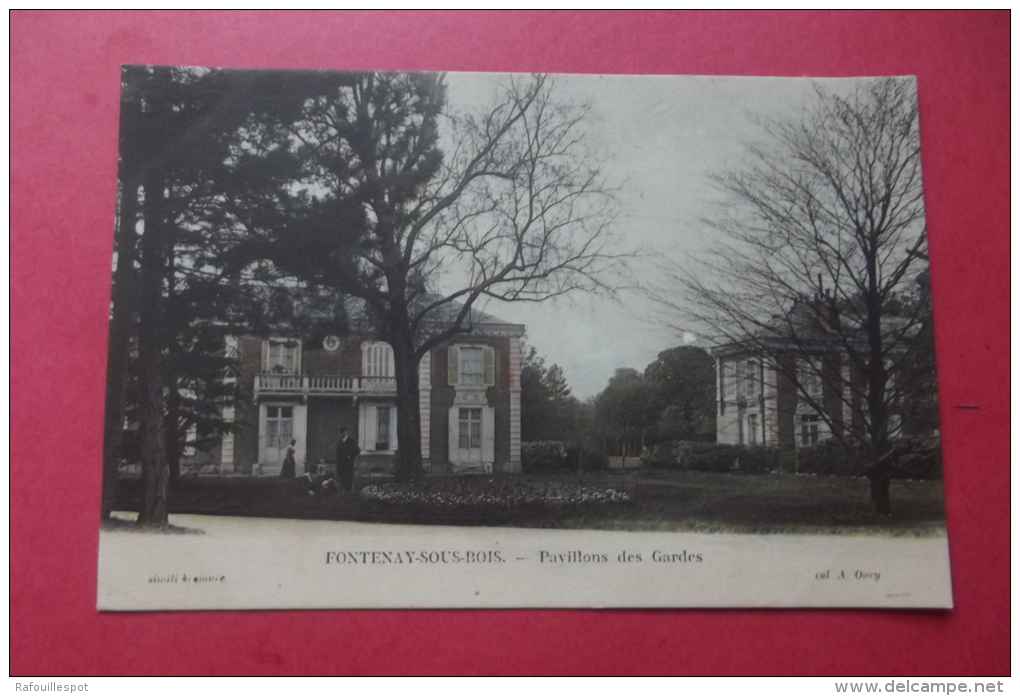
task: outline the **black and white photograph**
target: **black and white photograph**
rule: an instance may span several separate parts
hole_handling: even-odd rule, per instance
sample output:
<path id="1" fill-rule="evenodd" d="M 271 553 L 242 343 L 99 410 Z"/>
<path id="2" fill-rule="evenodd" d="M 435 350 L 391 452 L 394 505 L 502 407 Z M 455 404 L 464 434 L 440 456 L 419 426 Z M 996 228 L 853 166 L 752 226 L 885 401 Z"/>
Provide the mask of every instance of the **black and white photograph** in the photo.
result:
<path id="1" fill-rule="evenodd" d="M 103 447 L 98 606 L 102 610 L 478 607 L 952 607 L 916 82 L 912 77 L 804 78 L 255 70 L 129 65 L 123 67 Z"/>

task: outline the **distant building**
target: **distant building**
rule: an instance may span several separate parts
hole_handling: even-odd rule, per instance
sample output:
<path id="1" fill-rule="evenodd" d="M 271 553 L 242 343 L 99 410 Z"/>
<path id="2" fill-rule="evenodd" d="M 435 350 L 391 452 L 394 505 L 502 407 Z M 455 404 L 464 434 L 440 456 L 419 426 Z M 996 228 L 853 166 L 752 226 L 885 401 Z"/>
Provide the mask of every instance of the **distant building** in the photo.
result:
<path id="1" fill-rule="evenodd" d="M 393 471 L 397 446 L 397 408 L 393 351 L 389 345 L 368 335 L 329 335 L 308 341 L 282 334 L 267 338 L 242 336 L 228 338 L 227 350 L 240 361 L 236 377 L 241 395 L 237 407 L 224 409 L 224 419 L 237 423 L 236 433 L 224 436 L 218 453 L 221 473 L 278 475 L 290 440 L 296 439 L 297 472 L 315 471 L 317 464 L 334 461 L 333 445 L 343 427 L 356 439 L 363 453 L 356 462 L 359 470 Z M 474 310 L 469 318 L 470 332 L 456 337 L 434 349 L 422 360 L 419 373 L 422 457 L 428 472 L 520 472 L 520 344 L 525 328 Z"/>
<path id="2" fill-rule="evenodd" d="M 774 446 L 790 449 L 818 444 L 840 431 L 864 432 L 867 416 L 865 377 L 851 364 L 846 347 L 847 340 L 855 340 L 852 329 L 840 324 L 840 318 L 817 303 L 804 303 L 794 311 L 789 328 L 796 339 L 783 337 L 778 331 L 773 335 L 764 335 L 745 342 L 720 345 L 712 350 L 716 363 L 716 436 L 719 443 Z M 894 439 L 907 435 L 931 435 L 935 424 L 907 421 L 909 409 L 901 402 L 892 405 L 889 421 L 890 438 Z M 899 375 L 890 374 L 890 384 L 894 385 Z M 918 393 L 917 399 L 929 397 Z"/>

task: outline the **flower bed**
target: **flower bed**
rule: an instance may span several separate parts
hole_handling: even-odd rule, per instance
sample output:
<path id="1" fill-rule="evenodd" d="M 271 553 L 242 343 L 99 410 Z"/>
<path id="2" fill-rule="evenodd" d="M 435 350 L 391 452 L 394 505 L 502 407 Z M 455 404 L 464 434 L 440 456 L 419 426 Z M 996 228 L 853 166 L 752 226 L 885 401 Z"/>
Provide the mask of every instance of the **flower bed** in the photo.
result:
<path id="1" fill-rule="evenodd" d="M 389 483 L 369 485 L 361 490 L 360 497 L 366 500 L 396 505 L 409 504 L 445 508 L 470 507 L 483 507 L 507 509 L 535 505 L 565 505 L 611 504 L 627 502 L 631 499 L 626 492 L 611 488 L 604 489 L 567 483 L 547 483 L 541 485 L 517 479 L 467 478 L 434 479 L 412 484 Z"/>

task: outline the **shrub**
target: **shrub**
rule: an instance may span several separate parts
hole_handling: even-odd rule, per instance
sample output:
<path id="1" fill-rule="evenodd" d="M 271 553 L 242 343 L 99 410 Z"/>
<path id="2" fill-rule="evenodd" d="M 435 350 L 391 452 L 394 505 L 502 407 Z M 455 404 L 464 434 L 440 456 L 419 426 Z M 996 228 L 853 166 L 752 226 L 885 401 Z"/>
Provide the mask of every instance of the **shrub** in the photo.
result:
<path id="1" fill-rule="evenodd" d="M 797 448 L 794 459 L 796 473 L 809 474 L 823 476 L 861 476 L 865 467 L 866 459 L 865 453 L 858 449 L 851 449 L 834 439 L 829 439 L 815 445 Z"/>
<path id="2" fill-rule="evenodd" d="M 897 461 L 893 469 L 893 477 L 903 479 L 926 480 L 937 480 L 942 478 L 942 464 L 941 447 L 937 445 L 921 452 L 904 454 Z"/>
<path id="3" fill-rule="evenodd" d="M 677 441 L 667 441 L 651 445 L 643 455 L 641 459 L 643 465 L 655 468 L 678 468 L 679 464 L 679 447 L 685 443 Z"/>
<path id="4" fill-rule="evenodd" d="M 651 446 L 642 458 L 642 463 L 650 467 L 715 472 L 735 472 L 757 474 L 779 471 L 825 476 L 861 476 L 869 459 L 865 448 L 849 449 L 837 440 L 826 440 L 818 444 L 785 452 L 777 447 L 738 445 L 684 441 L 664 442 Z M 941 453 L 938 446 L 909 449 L 896 458 L 892 468 L 892 477 L 902 479 L 941 479 Z"/>
<path id="5" fill-rule="evenodd" d="M 835 440 L 827 440 L 815 446 L 799 448 L 796 453 L 797 472 L 826 476 L 863 476 L 870 458 L 866 447 L 848 448 Z M 938 446 L 916 449 L 914 443 L 898 442 L 893 445 L 898 450 L 892 461 L 891 478 L 900 479 L 931 480 L 941 478 L 941 451 Z"/>
<path id="6" fill-rule="evenodd" d="M 587 471 L 597 471 L 609 468 L 609 457 L 600 451 L 593 450 L 578 444 L 571 443 L 566 446 L 566 454 L 565 465 L 567 469 Z"/>
<path id="7" fill-rule="evenodd" d="M 780 450 L 775 447 L 768 447 L 760 446 L 736 446 L 735 468 L 742 472 L 752 474 L 764 474 L 779 470 L 781 461 Z"/>
<path id="8" fill-rule="evenodd" d="M 687 441 L 674 441 L 657 444 L 651 447 L 643 460 L 646 465 L 661 468 L 675 468 L 714 472 L 767 473 L 780 468 L 780 451 L 776 448 L 758 446 L 736 445 Z"/>
<path id="9" fill-rule="evenodd" d="M 738 457 L 737 446 L 718 443 L 713 443 L 705 445 L 698 443 L 685 443 L 678 453 L 678 460 L 681 467 L 698 471 L 719 472 L 727 472 L 733 470 Z"/>
<path id="10" fill-rule="evenodd" d="M 575 470 L 593 471 L 608 468 L 610 459 L 604 454 L 587 448 L 577 443 L 560 441 L 522 442 L 521 449 L 522 472 L 533 472 Z"/>
<path id="11" fill-rule="evenodd" d="M 681 455 L 681 463 L 690 469 L 702 471 L 733 472 L 752 474 L 763 474 L 779 469 L 780 461 L 779 449 L 770 447 L 712 443 L 707 446 L 702 446 Z"/>
<path id="12" fill-rule="evenodd" d="M 563 442 L 557 441 L 522 442 L 521 449 L 522 472 L 534 472 L 560 470 L 566 467 L 566 448 Z"/>
<path id="13" fill-rule="evenodd" d="M 359 494 L 362 499 L 383 503 L 399 505 L 425 505 L 431 508 L 475 508 L 505 510 L 526 506 L 542 505 L 567 506 L 598 504 L 627 503 L 631 497 L 624 491 L 612 488 L 604 489 L 571 484 L 538 485 L 520 478 L 484 479 L 477 477 L 462 479 L 444 477 L 410 484 L 394 483 L 373 484 L 362 489 Z"/>

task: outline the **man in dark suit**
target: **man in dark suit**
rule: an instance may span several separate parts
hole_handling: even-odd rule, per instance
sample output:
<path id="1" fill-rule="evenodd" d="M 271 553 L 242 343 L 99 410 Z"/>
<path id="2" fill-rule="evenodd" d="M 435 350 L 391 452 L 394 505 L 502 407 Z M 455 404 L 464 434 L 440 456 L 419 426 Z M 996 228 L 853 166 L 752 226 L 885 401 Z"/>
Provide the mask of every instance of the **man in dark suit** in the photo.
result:
<path id="1" fill-rule="evenodd" d="M 340 439 L 336 442 L 335 451 L 337 466 L 337 478 L 342 492 L 349 493 L 353 491 L 355 459 L 360 453 L 360 448 L 350 437 L 346 428 L 342 428 L 340 432 Z"/>

